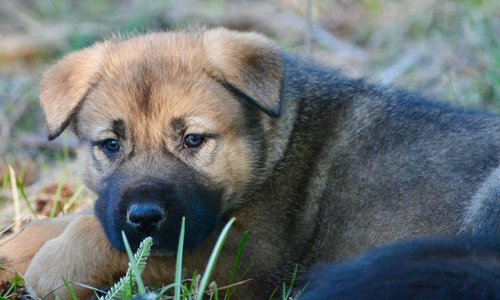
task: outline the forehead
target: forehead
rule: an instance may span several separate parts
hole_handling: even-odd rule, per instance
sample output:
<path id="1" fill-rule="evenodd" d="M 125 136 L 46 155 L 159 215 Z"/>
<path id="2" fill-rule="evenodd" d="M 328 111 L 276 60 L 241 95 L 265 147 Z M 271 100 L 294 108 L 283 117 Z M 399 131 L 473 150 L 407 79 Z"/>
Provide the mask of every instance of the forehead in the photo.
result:
<path id="1" fill-rule="evenodd" d="M 206 63 L 201 42 L 197 36 L 178 36 L 174 34 L 163 34 L 108 44 L 103 58 L 98 80 L 89 91 L 82 107 L 80 114 L 85 123 L 101 127 L 117 119 L 125 120 L 128 126 L 139 127 L 148 127 L 153 131 L 170 126 L 172 122 L 182 120 L 214 126 L 217 126 L 219 131 L 231 128 L 236 121 L 241 109 L 240 104 L 232 93 L 205 72 Z M 143 136 L 148 134 L 149 130 L 140 130 Z"/>

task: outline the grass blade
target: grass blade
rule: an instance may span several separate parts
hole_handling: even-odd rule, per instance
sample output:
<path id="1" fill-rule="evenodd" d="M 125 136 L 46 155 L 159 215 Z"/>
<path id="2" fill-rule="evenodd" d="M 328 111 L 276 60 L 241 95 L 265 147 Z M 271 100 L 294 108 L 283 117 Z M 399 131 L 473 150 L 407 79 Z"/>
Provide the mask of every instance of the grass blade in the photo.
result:
<path id="1" fill-rule="evenodd" d="M 161 290 L 157 293 L 158 299 L 162 299 L 161 298 L 165 292 L 166 292 L 170 289 L 174 288 L 174 289 L 178 286 L 177 283 L 173 283 L 171 284 L 170 284 L 161 288 Z M 179 287 L 179 289 L 183 291 L 183 293 L 185 293 L 190 292 L 186 289 L 188 288 L 181 283 Z M 175 298 L 175 295 L 174 296 Z"/>
<path id="2" fill-rule="evenodd" d="M 140 295 L 145 294 L 146 290 L 144 284 L 142 280 L 141 273 L 137 265 L 137 262 L 134 256 L 128 241 L 124 232 L 122 230 L 122 236 L 124 243 L 129 259 L 130 263 L 130 267 L 133 273 L 134 273 L 134 277 L 136 281 L 139 292 Z"/>
<path id="3" fill-rule="evenodd" d="M 77 296 L 76 295 L 73 288 L 72 287 L 64 277 L 62 277 L 63 282 L 65 287 L 68 292 L 69 296 L 70 296 L 71 300 L 78 300 Z"/>
<path id="4" fill-rule="evenodd" d="M 196 287 L 196 280 L 199 275 L 196 270 L 195 270 L 192 277 L 190 281 L 190 285 L 189 286 L 188 291 L 190 295 L 193 295 Z M 201 279 L 201 276 L 200 277 Z"/>
<path id="5" fill-rule="evenodd" d="M 276 287 L 271 294 L 268 299 L 269 300 L 275 299 L 274 298 L 274 297 L 278 290 L 278 287 Z"/>
<path id="6" fill-rule="evenodd" d="M 295 299 L 299 299 L 303 296 L 302 295 L 308 287 L 309 286 L 309 282 L 307 283 L 306 283 L 300 291 L 295 295 Z"/>
<path id="7" fill-rule="evenodd" d="M 297 264 L 294 269 L 293 275 L 291 280 L 289 289 L 288 290 L 285 295 L 283 299 L 289 299 L 291 293 L 293 289 L 293 285 L 294 286 L 298 271 L 298 264 Z M 284 285 L 284 289 L 286 289 L 286 285 Z"/>
<path id="8" fill-rule="evenodd" d="M 126 276 L 122 277 L 114 286 L 110 288 L 106 295 L 100 297 L 99 300 L 113 300 L 122 299 L 123 297 L 124 291 L 127 287 L 127 279 L 129 278 L 129 274 L 127 272 Z"/>
<path id="9" fill-rule="evenodd" d="M 24 285 L 24 282 L 23 282 L 21 277 L 16 273 L 14 278 L 9 285 L 9 289 L 1 294 L 0 297 L 0 299 L 10 299 L 11 296 L 16 292 L 19 285 Z"/>
<path id="10" fill-rule="evenodd" d="M 66 214 L 76 201 L 82 192 L 84 188 L 84 184 L 80 183 L 75 191 L 68 201 L 65 204 L 63 208 L 63 212 Z"/>
<path id="11" fill-rule="evenodd" d="M 10 181 L 11 181 L 11 188 L 13 197 L 15 216 L 15 220 L 20 220 L 21 216 L 21 212 L 20 207 L 18 190 L 16 182 L 16 175 L 14 170 L 11 165 L 8 165 Z M 19 225 L 17 224 L 14 228 L 16 232 L 18 228 L 19 230 Z"/>
<path id="12" fill-rule="evenodd" d="M 25 201 L 30 211 L 34 218 L 34 219 L 38 219 L 37 213 L 36 212 L 31 205 L 30 201 L 28 200 L 27 195 L 25 192 L 24 187 L 21 181 L 22 180 L 16 179 L 17 185 L 17 187 L 22 197 Z"/>
<path id="13" fill-rule="evenodd" d="M 181 300 L 182 272 L 182 265 L 183 247 L 184 243 L 185 227 L 185 217 L 183 217 L 182 220 L 179 238 L 177 254 L 176 261 L 175 284 L 174 289 L 174 299 L 177 300 Z"/>
<path id="14" fill-rule="evenodd" d="M 235 278 L 239 268 L 240 263 L 243 250 L 248 239 L 248 230 L 243 233 L 242 239 L 239 246 L 237 254 L 235 258 L 229 283 L 229 285 L 233 284 L 235 282 Z M 224 300 L 225 300 L 229 299 L 232 294 L 234 290 L 231 287 L 226 293 L 224 297 Z M 240 280 L 242 279 L 241 277 Z"/>
<path id="15" fill-rule="evenodd" d="M 132 254 L 128 241 L 123 231 L 122 232 L 122 236 L 129 258 L 129 266 L 124 277 L 121 278 L 104 296 L 98 299 L 106 300 L 129 299 L 133 297 L 134 293 L 134 280 L 135 280 L 140 291 L 140 295 L 145 295 L 145 289 L 141 275 L 146 266 L 147 260 L 151 253 L 151 249 L 153 242 L 152 237 L 146 237 L 140 244 L 135 255 Z"/>
<path id="16" fill-rule="evenodd" d="M 57 212 L 57 207 L 59 202 L 62 189 L 64 183 L 63 180 L 59 180 L 55 193 L 50 213 L 49 214 L 49 218 L 54 218 Z"/>
<path id="17" fill-rule="evenodd" d="M 198 292 L 196 296 L 196 300 L 202 300 L 204 292 L 205 291 L 209 281 L 217 260 L 227 236 L 230 229 L 235 220 L 234 216 L 225 226 L 219 236 L 215 246 L 209 259 L 209 261 L 204 272 L 200 283 Z"/>

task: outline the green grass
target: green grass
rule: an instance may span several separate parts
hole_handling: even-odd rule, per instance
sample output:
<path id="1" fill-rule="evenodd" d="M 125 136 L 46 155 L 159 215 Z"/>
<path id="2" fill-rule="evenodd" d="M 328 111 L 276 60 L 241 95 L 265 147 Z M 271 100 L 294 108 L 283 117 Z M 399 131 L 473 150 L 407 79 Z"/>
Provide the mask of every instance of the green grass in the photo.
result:
<path id="1" fill-rule="evenodd" d="M 150 255 L 150 251 L 153 244 L 152 238 L 148 237 L 143 240 L 135 254 L 132 253 L 130 246 L 124 232 L 122 233 L 123 240 L 129 257 L 129 267 L 124 277 L 121 278 L 109 291 L 106 295 L 100 298 L 100 300 L 108 300 L 131 299 L 136 294 L 143 295 L 147 293 L 141 275 L 146 266 L 147 260 Z"/>
<path id="2" fill-rule="evenodd" d="M 129 267 L 125 275 L 114 285 L 110 289 L 106 294 L 98 299 L 104 300 L 116 300 L 131 299 L 140 295 L 144 299 L 202 300 L 205 295 L 209 295 L 210 299 L 219 300 L 219 288 L 215 281 L 211 281 L 211 277 L 230 229 L 236 218 L 231 219 L 222 230 L 213 249 L 203 273 L 199 274 L 195 272 L 190 279 L 183 279 L 183 264 L 185 229 L 185 218 L 182 218 L 176 260 L 175 279 L 173 283 L 156 290 L 145 286 L 142 280 L 141 274 L 146 267 L 147 261 L 151 253 L 153 242 L 152 238 L 148 237 L 142 241 L 136 253 L 133 254 L 125 234 L 122 232 L 124 242 L 129 258 Z M 248 239 L 248 232 L 244 232 L 232 266 L 229 284 L 225 288 L 224 300 L 231 299 L 237 286 L 248 281 L 246 277 L 252 266 L 246 266 L 241 275 L 237 276 L 240 270 L 242 255 Z M 17 176 L 13 168 L 9 166 L 9 176 L 4 177 L 3 185 L 7 186 L 10 180 L 11 187 L 26 203 L 34 218 L 38 217 L 31 205 L 21 181 Z M 0 300 L 16 299 L 16 291 L 25 284 L 20 276 L 16 276 L 9 284 L 8 288 L 0 293 Z M 299 295 L 292 295 L 297 269 L 296 268 L 289 286 L 283 284 L 282 299 L 299 299 Z M 58 204 L 63 183 L 60 179 L 57 188 L 50 217 L 56 217 L 55 208 Z M 78 300 L 71 283 L 62 277 L 63 286 L 72 300 Z M 70 199 L 78 197 L 83 188 L 81 184 Z M 170 289 L 174 290 L 173 297 L 165 295 Z"/>
<path id="3" fill-rule="evenodd" d="M 180 233 L 179 238 L 178 250 L 177 251 L 176 266 L 174 294 L 175 295 L 174 299 L 176 300 L 180 300 L 181 298 L 182 278 L 182 267 L 183 249 L 184 245 L 185 227 L 185 217 L 183 217 L 182 220 Z"/>
<path id="4" fill-rule="evenodd" d="M 398 83 L 460 105 L 486 107 L 500 112 L 500 50 L 498 21 L 500 2 L 489 0 L 398 1 L 376 0 L 363 0 L 353 4 L 348 1 L 314 0 L 314 23 L 330 32 L 335 36 L 361 47 L 368 55 L 366 60 L 359 63 L 346 60 L 348 65 L 360 75 L 377 74 L 388 68 L 401 57 L 423 49 L 425 59 L 401 74 Z M 134 1 L 103 1 L 30 0 L 19 2 L 19 8 L 37 21 L 40 27 L 35 30 L 52 30 L 54 24 L 63 31 L 61 41 L 40 48 L 40 52 L 26 62 L 21 59 L 14 62 L 0 60 L 0 65 L 7 67 L 0 77 L 0 103 L 14 129 L 9 141 L 6 155 L 17 157 L 19 153 L 39 158 L 39 177 L 57 180 L 57 187 L 50 213 L 51 218 L 58 215 L 57 203 L 74 203 L 77 208 L 83 188 L 81 183 L 69 201 L 60 197 L 63 183 L 71 184 L 71 180 L 49 177 L 54 175 L 47 171 L 54 168 L 66 168 L 71 160 L 67 137 L 63 136 L 63 149 L 58 152 L 20 146 L 17 139 L 25 133 L 46 134 L 37 98 L 38 86 L 42 72 L 57 58 L 73 50 L 80 49 L 115 33 L 154 31 L 175 27 L 165 15 L 172 8 L 179 7 L 178 2 L 171 0 L 145 3 Z M 180 299 L 191 298 L 205 273 L 182 274 L 183 245 L 179 244 L 174 283 L 158 290 L 146 287 L 146 292 L 151 291 L 161 297 L 168 292 L 180 295 Z M 2 174 L 1 189 L 6 192 L 0 195 L 2 204 L 12 200 L 10 196 L 14 188 L 18 194 L 17 204 L 26 208 L 25 213 L 37 217 L 29 200 L 22 182 L 23 170 L 17 170 L 17 177 L 12 182 L 7 170 Z M 221 12 L 229 16 L 229 22 L 222 17 L 220 24 L 231 23 L 233 18 L 226 12 L 225 5 L 231 1 L 212 0 L 208 1 L 194 1 L 191 10 L 195 11 L 197 20 L 217 19 Z M 295 37 L 294 30 L 274 31 L 270 29 L 268 34 L 290 52 L 301 48 L 304 39 Z M 229 286 L 243 282 L 251 268 L 241 269 L 241 258 L 247 237 L 244 236 L 232 267 Z M 279 11 L 294 13 L 301 16 L 305 1 L 281 1 Z M 8 29 L 24 28 L 15 15 L 4 14 L 0 18 Z M 277 282 L 276 298 L 294 295 L 290 285 L 294 284 L 293 280 L 284 288 Z M 335 62 L 337 52 L 317 47 L 314 52 L 319 56 Z M 230 299 L 236 287 L 230 287 L 225 290 L 224 300 Z M 186 19 L 176 20 L 182 24 L 190 24 L 194 17 L 188 13 Z M 27 105 L 18 118 L 12 118 L 25 101 Z M 128 277 L 129 286 L 137 284 Z M 214 287 L 208 280 L 207 290 Z M 247 26 L 251 28 L 263 28 L 259 26 Z"/>
<path id="5" fill-rule="evenodd" d="M 230 279 L 229 284 L 230 287 L 233 283 L 235 283 L 237 273 L 240 265 L 241 259 L 246 242 L 248 238 L 248 231 L 245 231 L 242 238 L 241 242 L 239 246 L 237 254 L 234 261 Z M 224 300 L 226 300 L 230 298 L 234 291 L 233 287 L 228 288 L 228 289 L 224 298 Z M 243 273 L 243 274 L 238 280 L 239 282 L 243 281 L 251 266 L 247 266 L 247 268 Z"/>
<path id="6" fill-rule="evenodd" d="M 20 206 L 19 193 L 22 198 L 27 205 L 28 208 L 31 213 L 33 218 L 37 219 L 37 215 L 30 202 L 27 196 L 21 179 L 17 177 L 14 168 L 10 165 L 8 165 L 9 175 L 9 179 L 11 183 L 11 189 L 12 197 L 15 209 L 15 215 L 16 213 L 15 219 L 17 223 L 21 218 L 21 210 Z"/>
<path id="7" fill-rule="evenodd" d="M 175 279 L 174 283 L 165 286 L 160 289 L 154 289 L 146 286 L 142 280 L 142 273 L 146 267 L 148 259 L 151 253 L 151 248 L 153 245 L 153 240 L 149 237 L 144 239 L 139 246 L 135 254 L 132 253 L 131 249 L 126 236 L 122 231 L 122 236 L 129 258 L 129 267 L 126 273 L 105 295 L 100 297 L 99 300 L 126 300 L 138 297 L 142 300 L 157 299 L 192 300 L 200 300 L 208 298 L 216 300 L 220 300 L 219 293 L 219 289 L 215 281 L 211 281 L 211 277 L 230 229 L 236 218 L 232 218 L 224 227 L 219 236 L 213 249 L 203 274 L 194 273 L 192 278 L 188 280 L 183 279 L 182 266 L 184 251 L 185 221 L 183 217 L 181 227 L 178 248 L 176 259 Z M 239 268 L 244 247 L 248 238 L 248 233 L 245 232 L 236 255 L 231 275 L 231 279 L 223 299 L 231 299 L 234 291 L 234 283 Z M 291 281 L 289 285 L 283 284 L 281 299 L 286 300 L 292 299 L 299 300 L 303 290 L 293 294 L 295 281 L 299 267 L 296 267 Z M 78 300 L 74 291 L 70 283 L 64 278 L 62 278 L 64 285 L 70 296 L 71 300 Z M 173 296 L 166 295 L 168 291 L 173 289 Z M 17 287 L 14 283 L 9 291 Z M 242 278 L 237 279 L 244 283 Z M 270 299 L 274 299 L 274 293 Z"/>
<path id="8" fill-rule="evenodd" d="M 15 278 L 10 282 L 8 287 L 5 291 L 0 291 L 0 300 L 4 300 L 17 299 L 17 290 L 20 288 L 24 287 L 24 281 L 21 276 L 16 274 Z"/>
<path id="9" fill-rule="evenodd" d="M 49 214 L 49 218 L 53 218 L 56 216 L 57 212 L 57 208 L 58 208 L 61 196 L 61 191 L 64 184 L 64 180 L 60 179 L 58 182 L 53 200 L 52 206 Z"/>
<path id="10" fill-rule="evenodd" d="M 19 178 L 15 178 L 16 183 L 16 187 L 21 195 L 22 198 L 25 202 L 32 216 L 35 220 L 38 219 L 37 213 L 36 212 L 32 206 L 30 201 L 29 200 L 25 191 L 24 186 L 21 179 Z"/>
<path id="11" fill-rule="evenodd" d="M 157 293 L 147 291 L 142 279 L 141 275 L 146 266 L 147 260 L 150 254 L 150 250 L 153 244 L 152 240 L 149 236 L 141 243 L 136 253 L 133 254 L 125 234 L 122 232 L 123 239 L 129 258 L 129 268 L 126 274 L 118 283 L 114 285 L 106 295 L 100 298 L 102 300 L 107 300 L 130 299 L 134 297 L 140 296 L 146 299 L 152 298 L 155 299 L 160 299 L 169 289 L 174 288 L 174 294 L 173 299 L 178 300 L 201 300 L 209 287 L 209 282 L 227 235 L 235 219 L 231 219 L 224 227 L 215 245 L 195 293 L 193 286 L 188 286 L 182 279 L 182 262 L 185 227 L 185 220 L 183 217 L 181 227 L 176 261 L 175 282 L 163 288 Z"/>
<path id="12" fill-rule="evenodd" d="M 77 300 L 77 297 L 73 288 L 72 287 L 64 277 L 62 277 L 62 279 L 64 283 L 64 285 L 71 299 L 72 300 Z"/>

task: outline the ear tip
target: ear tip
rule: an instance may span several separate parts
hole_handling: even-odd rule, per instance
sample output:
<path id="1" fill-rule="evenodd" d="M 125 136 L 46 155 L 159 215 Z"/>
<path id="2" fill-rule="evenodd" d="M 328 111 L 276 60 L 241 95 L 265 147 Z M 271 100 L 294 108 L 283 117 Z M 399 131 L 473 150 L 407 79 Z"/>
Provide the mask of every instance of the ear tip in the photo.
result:
<path id="1" fill-rule="evenodd" d="M 62 132 L 62 130 L 61 129 L 57 130 L 58 129 L 53 129 L 49 128 L 48 130 L 48 134 L 47 136 L 49 141 L 51 141 L 57 138 Z"/>
<path id="2" fill-rule="evenodd" d="M 280 117 L 281 113 L 281 106 L 278 102 L 277 105 L 269 106 L 263 107 L 265 106 L 258 105 L 259 108 L 270 117 L 276 118 Z"/>
<path id="3" fill-rule="evenodd" d="M 47 137 L 48 141 L 52 141 L 57 138 L 58 135 L 53 134 L 49 133 Z"/>
<path id="4" fill-rule="evenodd" d="M 272 109 L 267 111 L 267 114 L 271 117 L 276 118 L 280 117 L 281 113 L 281 107 L 278 106 L 278 107 Z"/>

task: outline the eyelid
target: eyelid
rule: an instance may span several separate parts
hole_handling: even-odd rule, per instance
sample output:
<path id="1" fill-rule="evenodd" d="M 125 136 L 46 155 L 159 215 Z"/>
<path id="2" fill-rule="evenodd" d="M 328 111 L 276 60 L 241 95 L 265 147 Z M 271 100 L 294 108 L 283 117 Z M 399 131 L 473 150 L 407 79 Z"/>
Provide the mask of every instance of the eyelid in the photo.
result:
<path id="1" fill-rule="evenodd" d="M 182 132 L 182 134 L 184 137 L 191 134 L 197 134 L 202 135 L 209 138 L 214 137 L 217 135 L 216 131 L 213 129 L 208 128 L 204 126 L 202 126 L 195 124 L 190 124 L 190 125 L 184 128 Z"/>
<path id="2" fill-rule="evenodd" d="M 184 138 L 189 135 L 198 134 L 196 135 L 201 135 L 205 138 L 208 139 L 212 139 L 217 137 L 219 135 L 215 133 L 202 132 L 196 131 L 185 131 L 183 135 L 183 139 Z"/>
<path id="3" fill-rule="evenodd" d="M 98 137 L 92 140 L 91 141 L 91 145 L 94 146 L 101 146 L 104 141 L 112 139 L 117 140 L 120 145 L 121 145 L 120 139 L 118 137 L 114 136 L 107 136 L 102 138 Z"/>
<path id="4" fill-rule="evenodd" d="M 187 126 L 184 130 L 184 135 L 189 134 L 204 134 L 208 132 L 210 132 L 210 130 L 205 127 L 201 126 L 193 125 L 189 126 Z"/>
<path id="5" fill-rule="evenodd" d="M 95 133 L 91 135 L 91 139 L 94 141 L 103 141 L 107 139 L 115 139 L 120 140 L 120 137 L 116 135 L 116 133 L 110 129 L 106 129 L 106 130 L 95 131 Z"/>

